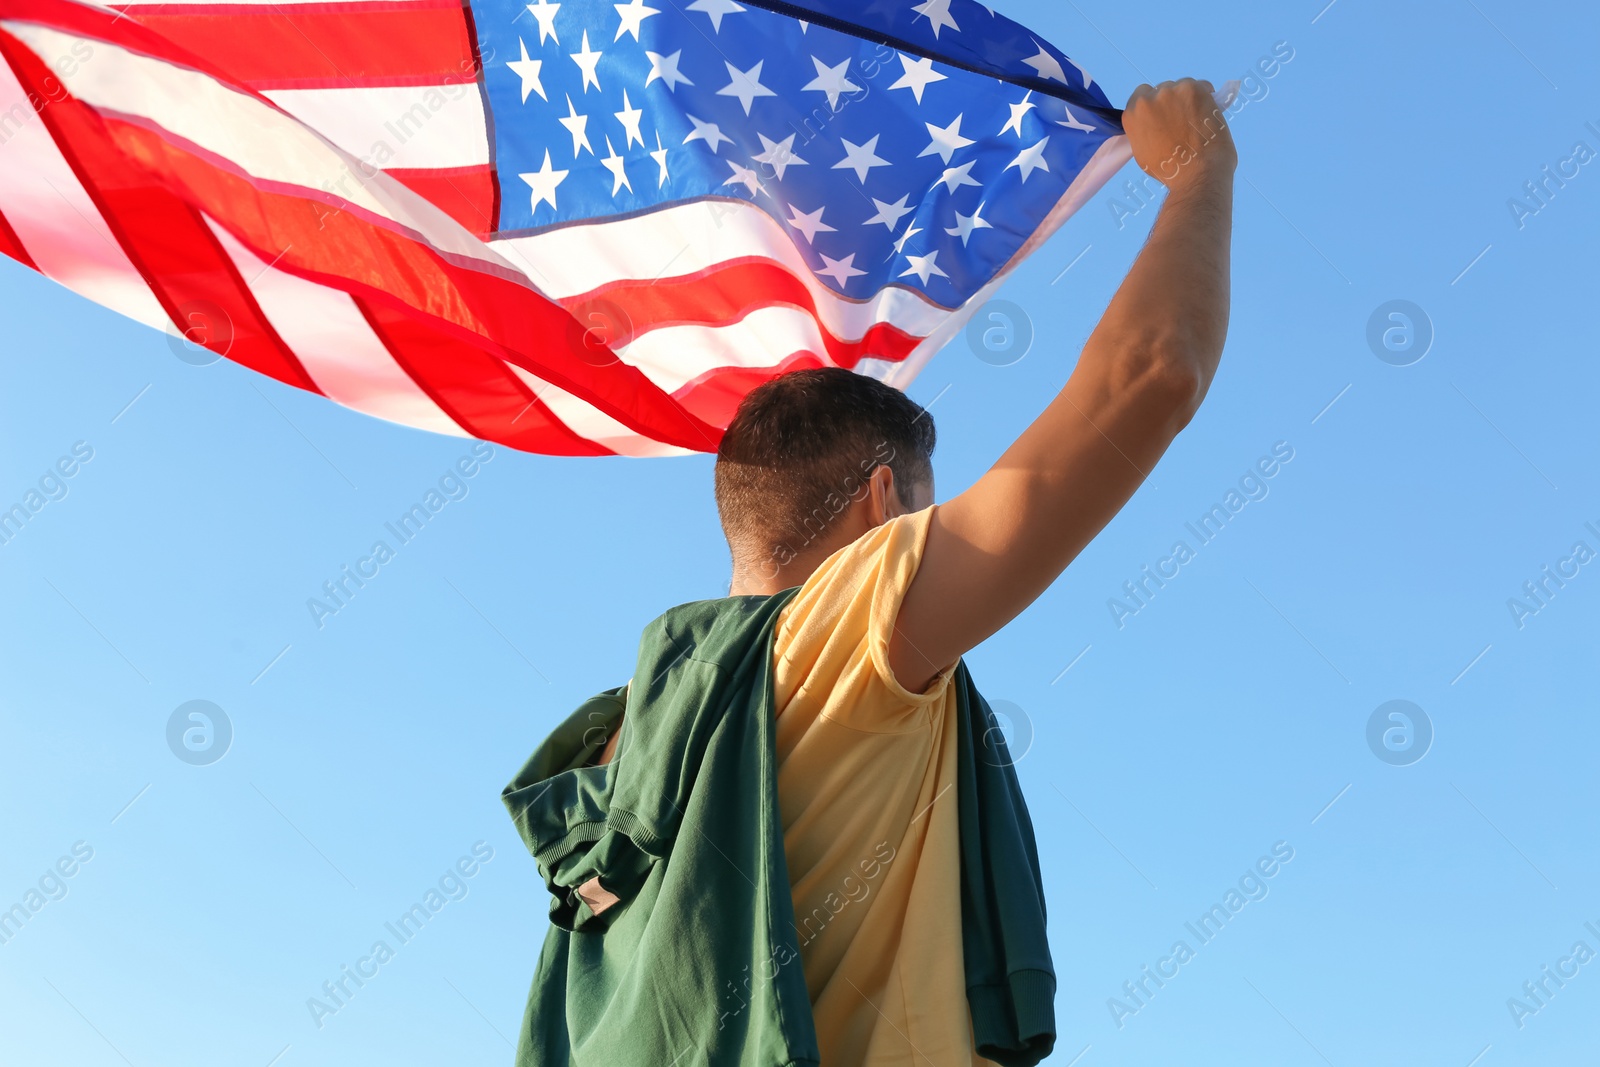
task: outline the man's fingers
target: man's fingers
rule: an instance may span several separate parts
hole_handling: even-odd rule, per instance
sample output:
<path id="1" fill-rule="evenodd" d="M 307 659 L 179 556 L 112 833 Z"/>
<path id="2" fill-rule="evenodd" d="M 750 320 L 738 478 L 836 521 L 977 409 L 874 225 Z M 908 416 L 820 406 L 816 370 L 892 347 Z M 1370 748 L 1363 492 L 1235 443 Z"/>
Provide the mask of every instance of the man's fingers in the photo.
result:
<path id="1" fill-rule="evenodd" d="M 1130 98 L 1125 112 L 1124 125 L 1136 160 L 1143 169 L 1168 185 L 1179 176 L 1179 169 L 1197 160 L 1204 161 L 1208 169 L 1213 162 L 1227 165 L 1236 158 L 1224 114 L 1213 83 L 1201 78 L 1184 78 L 1139 87 Z"/>

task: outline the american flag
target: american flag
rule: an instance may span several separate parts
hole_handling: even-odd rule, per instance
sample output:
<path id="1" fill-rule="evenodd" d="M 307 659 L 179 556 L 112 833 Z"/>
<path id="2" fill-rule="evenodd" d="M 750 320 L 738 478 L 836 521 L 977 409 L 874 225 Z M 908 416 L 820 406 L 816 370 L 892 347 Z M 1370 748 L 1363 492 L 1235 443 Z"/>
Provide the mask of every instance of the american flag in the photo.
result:
<path id="1" fill-rule="evenodd" d="M 1090 74 L 1038 36 L 974 0 L 370 0 L 92 5 L 65 0 L 0 0 L 0 251 L 97 302 L 212 349 L 249 368 L 381 419 L 554 455 L 658 455 L 713 450 L 740 397 L 760 382 L 793 369 L 836 364 L 904 387 L 1011 271 L 1129 158 L 1118 115 Z"/>

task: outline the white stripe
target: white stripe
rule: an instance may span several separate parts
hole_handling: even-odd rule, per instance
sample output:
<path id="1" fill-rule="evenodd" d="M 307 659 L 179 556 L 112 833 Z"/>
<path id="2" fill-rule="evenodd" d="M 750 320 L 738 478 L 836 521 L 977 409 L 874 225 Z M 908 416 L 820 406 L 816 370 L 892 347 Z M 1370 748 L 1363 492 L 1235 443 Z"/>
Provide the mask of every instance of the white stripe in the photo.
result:
<path id="1" fill-rule="evenodd" d="M 432 203 L 382 173 L 364 177 L 357 162 L 307 126 L 249 94 L 229 88 L 210 77 L 97 40 L 86 42 L 93 52 L 92 62 L 61 63 L 83 39 L 33 24 L 10 21 L 0 23 L 30 46 L 51 69 L 63 70 L 61 81 L 74 96 L 100 111 L 141 118 L 223 160 L 259 180 L 335 194 L 359 208 L 409 227 L 441 251 L 492 265 L 504 272 L 509 266 Z"/>
<path id="2" fill-rule="evenodd" d="M 320 389 L 329 398 L 352 409 L 393 422 L 453 436 L 468 436 L 396 362 L 348 294 L 277 270 L 260 259 L 208 216 L 206 220 L 232 259 L 268 319 Z"/>
<path id="3" fill-rule="evenodd" d="M 377 168 L 448 168 L 489 164 L 488 132 L 481 98 L 475 83 L 423 86 L 381 87 L 264 91 L 267 97 L 348 152 Z"/>
<path id="4" fill-rule="evenodd" d="M 642 436 L 594 407 L 585 401 L 514 364 L 507 364 L 508 368 L 526 384 L 557 418 L 576 434 L 624 456 L 639 457 L 657 457 L 695 454 L 692 450 L 664 444 Z"/>
<path id="5" fill-rule="evenodd" d="M 874 323 L 890 322 L 913 336 L 925 336 L 950 314 L 909 289 L 892 286 L 866 302 L 845 298 L 817 279 L 784 226 L 760 208 L 746 202 L 713 200 L 684 203 L 629 218 L 572 225 L 529 236 L 491 241 L 489 245 L 523 267 L 548 295 L 561 301 L 622 279 L 652 280 L 685 276 L 737 258 L 760 258 L 779 264 L 803 282 L 817 304 L 819 316 L 831 332 L 845 340 L 859 340 Z"/>
<path id="6" fill-rule="evenodd" d="M 34 110 L 8 64 L 0 60 L 0 208 L 41 273 L 89 299 L 146 324 L 175 334 L 168 316 L 110 232 L 100 214 Z"/>
<path id="7" fill-rule="evenodd" d="M 791 307 L 774 306 L 757 310 L 738 322 L 720 326 L 688 325 L 661 327 L 613 351 L 626 363 L 636 367 L 665 392 L 674 392 L 695 378 L 711 370 L 727 367 L 760 368 L 773 367 L 798 352 L 811 352 L 825 363 L 830 363 L 814 319 L 807 313 Z"/>

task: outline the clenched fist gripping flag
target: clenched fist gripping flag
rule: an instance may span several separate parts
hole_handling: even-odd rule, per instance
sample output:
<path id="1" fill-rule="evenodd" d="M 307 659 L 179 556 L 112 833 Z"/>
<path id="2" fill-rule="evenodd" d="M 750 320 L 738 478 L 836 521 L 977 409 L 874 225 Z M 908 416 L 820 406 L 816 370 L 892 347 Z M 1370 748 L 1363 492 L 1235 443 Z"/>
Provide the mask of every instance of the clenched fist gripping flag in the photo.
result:
<path id="1" fill-rule="evenodd" d="M 792 369 L 836 364 L 903 387 L 995 286 L 1128 159 L 1116 112 L 1089 74 L 1048 43 L 974 0 L 467 0 L 369 0 L 93 5 L 64 0 L 0 0 L 0 251 L 105 306 L 206 345 L 249 368 L 376 417 L 540 453 L 658 455 L 712 449 L 744 392 Z"/>

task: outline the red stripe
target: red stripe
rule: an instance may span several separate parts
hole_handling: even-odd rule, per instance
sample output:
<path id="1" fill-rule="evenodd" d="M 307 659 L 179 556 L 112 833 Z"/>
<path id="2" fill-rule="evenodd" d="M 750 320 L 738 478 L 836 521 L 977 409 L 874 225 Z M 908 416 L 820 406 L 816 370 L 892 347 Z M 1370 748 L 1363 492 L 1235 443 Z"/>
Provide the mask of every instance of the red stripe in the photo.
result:
<path id="1" fill-rule="evenodd" d="M 124 157 L 99 114 L 73 98 L 55 99 L 43 86 L 59 86 L 42 61 L 10 34 L 0 30 L 0 51 L 27 92 L 47 102 L 38 115 L 120 245 L 175 325 L 191 339 L 251 369 L 297 387 L 317 392 L 316 385 L 265 317 L 233 263 L 193 207 L 174 197 L 149 175 Z"/>
<path id="2" fill-rule="evenodd" d="M 30 268 L 38 271 L 38 267 L 29 254 L 16 233 L 4 215 L 0 212 L 0 252 Z"/>
<path id="3" fill-rule="evenodd" d="M 485 164 L 476 166 L 430 169 L 390 169 L 386 172 L 434 204 L 479 238 L 486 238 L 494 228 L 495 192 L 496 180 L 492 166 Z"/>
<path id="4" fill-rule="evenodd" d="M 819 315 L 815 299 L 810 290 L 787 269 L 769 260 L 750 259 L 719 264 L 694 274 L 663 281 L 625 280 L 560 302 L 581 321 L 615 322 L 615 332 L 607 340 L 618 347 L 654 329 L 683 324 L 718 326 L 734 324 L 761 307 L 788 305 L 808 313 L 816 320 L 830 360 L 837 365 L 852 369 L 861 358 L 872 357 L 898 362 L 907 357 L 921 339 L 889 323 L 875 323 L 859 340 L 843 340 L 827 329 Z"/>
<path id="5" fill-rule="evenodd" d="M 278 269 L 358 296 L 376 307 L 395 308 L 454 342 L 516 364 L 582 399 L 642 435 L 667 444 L 703 451 L 714 450 L 721 430 L 692 417 L 640 372 L 606 352 L 587 362 L 580 357 L 582 333 L 570 315 L 523 284 L 446 260 L 431 248 L 351 211 L 331 210 L 319 201 L 260 188 L 241 176 L 170 143 L 148 128 L 114 118 L 103 122 L 125 155 L 138 159 L 146 172 L 162 177 L 169 191 L 208 213 L 255 254 Z M 526 404 L 505 413 L 507 426 Z"/>
<path id="6" fill-rule="evenodd" d="M 472 44 L 460 1 L 428 0 L 415 3 L 365 3 L 270 6 L 242 5 L 218 6 L 139 5 L 124 9 L 141 24 L 187 50 L 210 58 L 234 79 L 257 90 L 304 88 L 414 85 L 473 82 L 477 73 Z"/>
<path id="7" fill-rule="evenodd" d="M 423 388 L 439 407 L 471 435 L 526 451 L 555 455 L 589 456 L 612 455 L 611 451 L 570 431 L 502 361 L 462 344 L 400 310 L 357 299 L 357 304 L 373 329 L 406 373 Z"/>
<path id="8" fill-rule="evenodd" d="M 730 422 L 739 404 L 748 392 L 767 381 L 791 371 L 823 367 L 824 363 L 812 352 L 797 352 L 775 366 L 758 368 L 732 367 L 715 368 L 700 375 L 674 392 L 672 397 L 694 415 L 716 425 L 725 426 Z"/>

